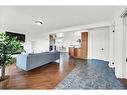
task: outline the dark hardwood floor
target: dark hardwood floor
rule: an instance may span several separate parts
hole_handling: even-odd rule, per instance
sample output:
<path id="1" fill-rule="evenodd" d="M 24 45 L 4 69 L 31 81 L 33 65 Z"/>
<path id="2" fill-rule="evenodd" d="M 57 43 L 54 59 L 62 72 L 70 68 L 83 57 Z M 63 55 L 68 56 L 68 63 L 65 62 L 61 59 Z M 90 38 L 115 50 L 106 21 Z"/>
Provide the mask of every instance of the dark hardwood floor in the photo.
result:
<path id="1" fill-rule="evenodd" d="M 7 89 L 53 89 L 59 82 L 63 80 L 66 75 L 75 67 L 74 64 L 73 64 L 69 61 L 67 56 L 66 53 L 63 53 L 61 56 L 60 64 L 55 62 L 47 64 L 38 68 L 34 69 L 30 71 L 26 72 L 17 68 L 16 68 L 15 64 L 11 65 L 6 68 L 6 74 L 11 76 L 10 77 L 9 88 Z"/>
<path id="2" fill-rule="evenodd" d="M 127 79 L 119 79 L 123 85 L 126 90 L 127 88 Z"/>

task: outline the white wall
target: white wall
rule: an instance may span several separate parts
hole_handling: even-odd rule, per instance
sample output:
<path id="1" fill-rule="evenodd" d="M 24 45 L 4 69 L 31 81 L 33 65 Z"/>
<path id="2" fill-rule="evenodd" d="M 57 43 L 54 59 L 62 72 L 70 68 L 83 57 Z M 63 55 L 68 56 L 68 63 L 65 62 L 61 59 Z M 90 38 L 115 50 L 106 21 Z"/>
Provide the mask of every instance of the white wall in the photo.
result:
<path id="1" fill-rule="evenodd" d="M 42 52 L 49 51 L 49 42 L 47 38 L 42 38 L 44 39 L 37 40 L 35 43 L 35 52 Z"/>
<path id="2" fill-rule="evenodd" d="M 48 36 L 49 38 L 48 34 L 41 37 L 36 37 L 39 35 L 34 35 L 34 37 L 32 37 L 27 34 L 26 35 L 26 42 L 24 44 L 25 49 L 27 53 L 34 53 L 32 52 L 37 53 L 42 52 L 49 51 L 49 43 Z"/>
<path id="3" fill-rule="evenodd" d="M 109 61 L 109 44 L 110 46 L 109 41 L 110 41 L 109 38 L 109 34 L 110 36 L 109 31 L 109 27 L 106 27 L 104 31 L 106 32 L 105 35 L 105 47 L 104 45 L 105 50 L 104 59 L 105 61 Z"/>
<path id="4" fill-rule="evenodd" d="M 92 37 L 93 37 L 91 32 L 90 31 L 89 29 L 88 36 L 88 59 L 92 59 L 92 44 L 93 42 Z"/>

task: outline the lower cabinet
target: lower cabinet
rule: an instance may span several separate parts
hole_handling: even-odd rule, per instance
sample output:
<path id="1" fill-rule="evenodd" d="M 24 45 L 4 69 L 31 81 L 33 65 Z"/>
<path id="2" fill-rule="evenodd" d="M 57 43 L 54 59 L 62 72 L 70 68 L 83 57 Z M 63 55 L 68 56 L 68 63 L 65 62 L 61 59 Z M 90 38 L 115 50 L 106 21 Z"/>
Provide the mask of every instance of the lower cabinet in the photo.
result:
<path id="1" fill-rule="evenodd" d="M 74 56 L 80 58 L 82 56 L 81 53 L 81 48 L 74 48 Z"/>
<path id="2" fill-rule="evenodd" d="M 74 56 L 74 48 L 69 48 L 69 56 Z"/>
<path id="3" fill-rule="evenodd" d="M 80 48 L 69 48 L 69 56 L 77 58 L 83 58 L 82 55 L 82 49 Z"/>

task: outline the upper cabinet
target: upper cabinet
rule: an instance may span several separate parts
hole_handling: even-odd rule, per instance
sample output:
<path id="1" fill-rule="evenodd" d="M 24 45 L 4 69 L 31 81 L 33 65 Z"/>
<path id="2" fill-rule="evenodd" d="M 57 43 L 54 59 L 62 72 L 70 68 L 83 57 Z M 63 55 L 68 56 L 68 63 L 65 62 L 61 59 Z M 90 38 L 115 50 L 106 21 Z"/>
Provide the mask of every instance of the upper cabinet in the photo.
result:
<path id="1" fill-rule="evenodd" d="M 81 46 L 82 50 L 82 58 L 87 59 L 88 46 L 88 32 L 82 32 L 81 36 L 82 38 L 81 37 L 82 41 L 82 48 Z"/>

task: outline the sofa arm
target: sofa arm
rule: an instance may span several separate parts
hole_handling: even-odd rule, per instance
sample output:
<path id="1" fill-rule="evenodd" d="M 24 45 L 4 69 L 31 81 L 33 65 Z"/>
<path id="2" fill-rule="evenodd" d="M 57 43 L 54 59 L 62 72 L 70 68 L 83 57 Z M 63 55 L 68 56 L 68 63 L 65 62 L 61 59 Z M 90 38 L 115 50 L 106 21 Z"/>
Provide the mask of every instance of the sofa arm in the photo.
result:
<path id="1" fill-rule="evenodd" d="M 18 54 L 16 58 L 16 65 L 17 67 L 26 71 L 27 71 L 27 55 Z"/>

